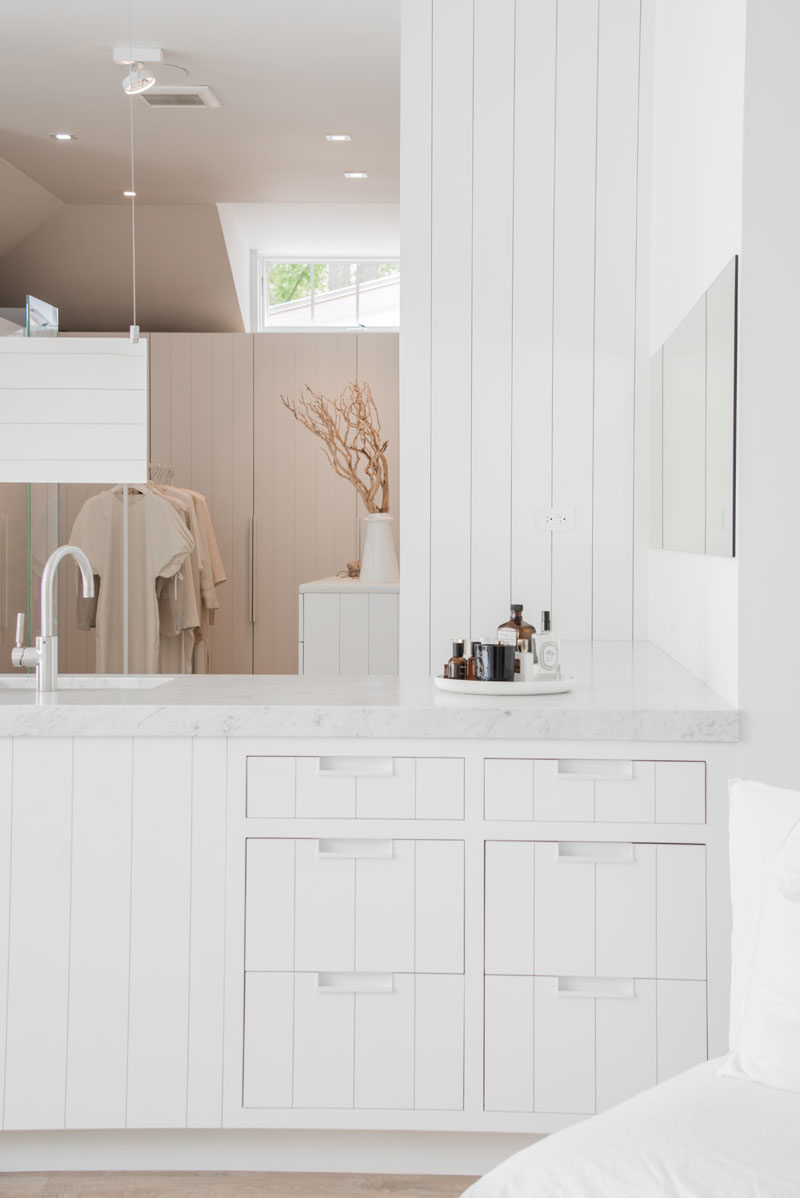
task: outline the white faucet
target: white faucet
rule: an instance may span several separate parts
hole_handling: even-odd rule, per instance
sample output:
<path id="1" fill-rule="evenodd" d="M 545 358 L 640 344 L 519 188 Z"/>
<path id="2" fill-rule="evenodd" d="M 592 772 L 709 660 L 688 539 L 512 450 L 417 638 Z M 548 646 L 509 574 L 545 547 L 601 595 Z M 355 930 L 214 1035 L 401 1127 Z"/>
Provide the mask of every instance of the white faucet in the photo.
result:
<path id="1" fill-rule="evenodd" d="M 24 647 L 25 614 L 20 612 L 17 617 L 16 645 L 11 654 L 12 667 L 25 668 L 36 667 L 36 692 L 48 692 L 58 690 L 58 637 L 55 630 L 55 582 L 59 564 L 66 556 L 73 556 L 81 570 L 83 595 L 86 599 L 93 597 L 95 592 L 93 569 L 85 552 L 77 546 L 64 545 L 55 550 L 48 559 L 43 570 L 41 585 L 41 635 L 36 638 L 35 647 Z"/>

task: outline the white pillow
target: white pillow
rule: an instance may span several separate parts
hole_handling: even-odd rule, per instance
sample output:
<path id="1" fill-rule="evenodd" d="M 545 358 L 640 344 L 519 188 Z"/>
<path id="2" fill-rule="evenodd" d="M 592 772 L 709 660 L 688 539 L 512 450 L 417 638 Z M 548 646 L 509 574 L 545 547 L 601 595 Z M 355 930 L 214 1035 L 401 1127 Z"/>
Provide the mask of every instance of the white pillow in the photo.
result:
<path id="1" fill-rule="evenodd" d="M 739 1022 L 736 1048 L 720 1069 L 721 1074 L 748 1078 L 776 1088 L 800 1093 L 800 820 L 796 820 L 772 866 L 762 904 L 750 977 Z"/>
<path id="2" fill-rule="evenodd" d="M 730 783 L 730 845 L 731 891 L 733 919 L 732 936 L 732 977 L 730 1019 L 730 1048 L 737 1047 L 739 1023 L 750 979 L 758 926 L 771 868 L 789 833 L 800 816 L 800 793 L 747 781 L 737 780 Z"/>

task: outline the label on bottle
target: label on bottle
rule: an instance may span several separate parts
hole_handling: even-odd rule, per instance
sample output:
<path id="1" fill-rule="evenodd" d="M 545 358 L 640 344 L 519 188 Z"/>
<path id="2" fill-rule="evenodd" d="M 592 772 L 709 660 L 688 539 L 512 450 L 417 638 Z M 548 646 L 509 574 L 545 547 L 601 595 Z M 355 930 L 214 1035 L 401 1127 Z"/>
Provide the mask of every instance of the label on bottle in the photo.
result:
<path id="1" fill-rule="evenodd" d="M 559 662 L 559 654 L 557 645 L 553 642 L 546 642 L 541 646 L 540 659 L 542 667 L 546 670 L 551 671 L 557 669 Z"/>
<path id="2" fill-rule="evenodd" d="M 498 643 L 508 645 L 512 645 L 516 646 L 517 642 L 517 634 L 515 629 L 504 627 L 499 628 L 497 633 Z"/>

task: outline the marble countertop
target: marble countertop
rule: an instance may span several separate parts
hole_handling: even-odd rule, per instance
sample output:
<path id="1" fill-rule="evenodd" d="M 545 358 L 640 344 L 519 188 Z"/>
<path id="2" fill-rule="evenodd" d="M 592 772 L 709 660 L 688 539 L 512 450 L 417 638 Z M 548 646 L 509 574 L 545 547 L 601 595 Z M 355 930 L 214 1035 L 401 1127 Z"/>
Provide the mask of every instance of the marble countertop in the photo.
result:
<path id="1" fill-rule="evenodd" d="M 453 695 L 439 692 L 427 677 L 178 676 L 157 687 L 120 690 L 90 690 L 90 685 L 60 691 L 37 702 L 34 692 L 5 687 L 0 675 L 0 736 L 185 736 L 527 739 L 606 741 L 733 742 L 738 739 L 738 712 L 663 652 L 646 642 L 565 642 L 561 650 L 566 672 L 577 679 L 573 692 L 559 695 L 511 698 Z"/>

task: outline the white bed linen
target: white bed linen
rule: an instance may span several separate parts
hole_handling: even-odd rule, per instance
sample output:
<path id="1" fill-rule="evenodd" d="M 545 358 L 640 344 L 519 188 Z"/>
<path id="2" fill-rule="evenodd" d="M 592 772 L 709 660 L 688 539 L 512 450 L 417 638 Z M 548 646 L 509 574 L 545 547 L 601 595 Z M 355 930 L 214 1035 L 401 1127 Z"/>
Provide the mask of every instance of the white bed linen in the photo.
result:
<path id="1" fill-rule="evenodd" d="M 776 1090 L 755 1082 L 717 1076 L 718 1060 L 707 1062 L 600 1115 L 551 1136 L 514 1155 L 466 1191 L 470 1198 L 800 1198 L 800 1094 Z"/>

